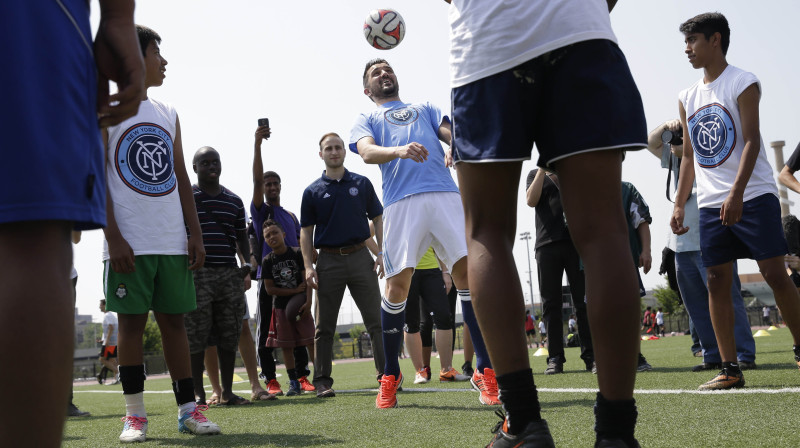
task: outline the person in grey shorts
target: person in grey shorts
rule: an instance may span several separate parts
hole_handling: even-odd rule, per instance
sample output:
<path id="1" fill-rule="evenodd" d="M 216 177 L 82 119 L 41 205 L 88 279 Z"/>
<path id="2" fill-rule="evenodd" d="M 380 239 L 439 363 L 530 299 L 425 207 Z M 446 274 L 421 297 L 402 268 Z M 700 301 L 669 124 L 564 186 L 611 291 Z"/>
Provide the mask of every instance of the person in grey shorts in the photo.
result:
<path id="1" fill-rule="evenodd" d="M 382 340 L 380 313 L 381 295 L 377 275 L 383 275 L 383 253 L 377 252 L 374 260 L 364 242 L 371 237 L 368 219 L 373 223 L 379 248 L 382 244 L 383 232 L 382 216 L 383 208 L 370 181 L 366 177 L 347 171 L 343 165 L 346 153 L 343 141 L 336 133 L 327 133 L 320 140 L 320 158 L 326 163 L 323 175 L 304 190 L 301 208 L 301 247 L 306 268 L 307 285 L 318 290 L 315 311 L 316 330 L 315 338 L 314 375 L 313 382 L 319 398 L 334 397 L 332 372 L 333 338 L 345 287 L 349 289 L 373 343 L 375 367 L 379 375 L 383 373 L 384 357 L 382 345 L 377 342 Z"/>

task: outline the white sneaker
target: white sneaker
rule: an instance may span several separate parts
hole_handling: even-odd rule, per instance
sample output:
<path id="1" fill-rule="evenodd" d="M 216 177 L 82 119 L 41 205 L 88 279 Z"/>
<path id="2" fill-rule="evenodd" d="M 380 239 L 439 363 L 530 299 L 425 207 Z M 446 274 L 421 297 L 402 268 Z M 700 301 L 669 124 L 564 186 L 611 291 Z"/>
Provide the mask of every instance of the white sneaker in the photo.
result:
<path id="1" fill-rule="evenodd" d="M 123 430 L 119 437 L 119 440 L 124 443 L 137 442 L 145 442 L 148 423 L 146 418 L 139 417 L 134 415 L 124 417 L 120 420 L 124 422 Z"/>
<path id="2" fill-rule="evenodd" d="M 426 371 L 423 367 L 422 369 L 417 372 L 416 371 L 415 377 L 414 384 L 420 384 L 427 383 L 430 381 L 427 377 Z"/>
<path id="3" fill-rule="evenodd" d="M 219 426 L 206 418 L 201 411 L 208 409 L 208 406 L 197 406 L 194 411 L 185 414 L 179 418 L 179 432 L 188 433 L 198 435 L 212 435 L 221 433 Z"/>

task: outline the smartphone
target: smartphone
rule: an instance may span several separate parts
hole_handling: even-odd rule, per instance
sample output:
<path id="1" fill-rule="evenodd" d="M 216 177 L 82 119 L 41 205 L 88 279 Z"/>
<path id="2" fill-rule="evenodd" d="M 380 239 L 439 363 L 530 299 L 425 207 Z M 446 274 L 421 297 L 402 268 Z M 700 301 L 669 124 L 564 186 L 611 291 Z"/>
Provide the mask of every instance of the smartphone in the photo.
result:
<path id="1" fill-rule="evenodd" d="M 265 126 L 269 127 L 269 119 L 267 118 L 261 118 L 259 119 L 258 120 L 258 126 Z"/>

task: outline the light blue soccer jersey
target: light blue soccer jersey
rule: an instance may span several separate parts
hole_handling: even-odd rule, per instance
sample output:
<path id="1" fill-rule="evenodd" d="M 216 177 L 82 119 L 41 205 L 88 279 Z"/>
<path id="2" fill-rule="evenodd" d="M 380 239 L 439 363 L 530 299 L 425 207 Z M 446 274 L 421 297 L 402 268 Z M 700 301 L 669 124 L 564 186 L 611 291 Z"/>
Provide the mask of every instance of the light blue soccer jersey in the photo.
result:
<path id="1" fill-rule="evenodd" d="M 401 146 L 413 142 L 421 143 L 429 152 L 428 159 L 421 164 L 409 159 L 397 159 L 379 165 L 381 169 L 384 207 L 411 195 L 426 192 L 459 192 L 449 170 L 444 164 L 444 151 L 438 137 L 438 128 L 444 120 L 450 121 L 437 107 L 429 103 L 413 104 L 395 101 L 386 103 L 369 113 L 360 114 L 351 131 L 349 149 L 358 154 L 357 142 L 364 137 L 372 137 L 378 145 L 386 147 Z"/>

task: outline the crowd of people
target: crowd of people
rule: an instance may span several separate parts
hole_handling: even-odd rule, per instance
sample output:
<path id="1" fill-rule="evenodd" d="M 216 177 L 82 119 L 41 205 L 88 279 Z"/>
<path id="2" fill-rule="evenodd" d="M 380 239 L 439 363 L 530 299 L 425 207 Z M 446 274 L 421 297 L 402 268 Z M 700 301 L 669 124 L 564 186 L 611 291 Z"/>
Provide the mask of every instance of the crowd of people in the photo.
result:
<path id="1" fill-rule="evenodd" d="M 800 368 L 800 295 L 784 269 L 788 247 L 782 230 L 777 192 L 759 131 L 758 110 L 761 88 L 757 77 L 726 62 L 731 29 L 722 13 L 701 14 L 680 24 L 691 66 L 704 71 L 702 79 L 679 94 L 679 117 L 647 133 L 641 97 L 612 30 L 609 15 L 616 1 L 511 2 L 491 9 L 479 0 L 453 0 L 451 7 L 451 116 L 429 102 L 407 103 L 400 100 L 398 76 L 386 59 L 372 59 L 363 67 L 363 92 L 375 107 L 357 117 L 347 141 L 332 131 L 322 136 L 318 146 L 324 174 L 305 189 L 299 217 L 282 207 L 279 173 L 263 170 L 262 145 L 272 135 L 268 122 L 260 122 L 255 132 L 249 229 L 244 201 L 220 183 L 222 161 L 214 147 L 200 147 L 193 156 L 194 186 L 185 164 L 177 109 L 150 94 L 164 82 L 167 64 L 157 31 L 133 23 L 133 0 L 102 0 L 100 29 L 92 50 L 85 4 L 70 1 L 42 13 L 36 2 L 15 6 L 39 26 L 16 22 L 9 32 L 27 36 L 29 26 L 46 37 L 34 41 L 69 69 L 58 83 L 50 83 L 49 68 L 34 61 L 2 76 L 4 84 L 22 86 L 7 99 L 17 116 L 14 134 L 25 134 L 27 150 L 16 155 L 19 166 L 37 166 L 36 175 L 22 169 L 7 178 L 18 196 L 3 196 L 0 261 L 5 267 L 0 305 L 16 304 L 15 313 L 4 312 L 0 333 L 7 338 L 27 334 L 13 318 L 46 296 L 53 305 L 24 348 L 3 347 L 4 358 L 48 350 L 50 369 L 24 373 L 40 387 L 34 392 L 9 391 L 8 399 L 20 405 L 0 412 L 0 431 L 9 445 L 57 446 L 61 440 L 64 412 L 38 403 L 68 399 L 71 356 L 70 320 L 75 293 L 69 287 L 72 230 L 104 228 L 104 309 L 118 314 L 105 325 L 103 359 L 118 376 L 125 406 L 120 442 L 146 441 L 149 421 L 144 400 L 143 332 L 151 310 L 159 327 L 176 403 L 179 431 L 197 435 L 220 434 L 221 426 L 204 416 L 208 403 L 237 406 L 285 395 L 277 377 L 273 349 L 280 347 L 288 379 L 286 397 L 314 391 L 319 399 L 333 399 L 332 343 L 344 289 L 349 288 L 373 343 L 378 409 L 397 407 L 404 378 L 398 360 L 404 337 L 415 368 L 415 383 L 430 381 L 430 338 L 419 334 L 425 315 L 433 322 L 440 359 L 439 381 L 470 381 L 482 405 L 501 405 L 505 411 L 488 446 L 554 447 L 548 423 L 543 419 L 529 359 L 523 296 L 512 252 L 516 231 L 516 202 L 522 165 L 536 143 L 539 169 L 529 173 L 525 196 L 536 217 L 536 256 L 543 310 L 539 331 L 550 352 L 544 374 L 562 374 L 565 361 L 560 280 L 566 272 L 576 311 L 568 330 L 578 333 L 584 367 L 597 374 L 595 447 L 634 447 L 638 412 L 633 393 L 636 372 L 652 369 L 640 352 L 642 271 L 652 268 L 649 207 L 634 186 L 620 179 L 625 151 L 647 148 L 671 170 L 676 186 L 671 223 L 678 285 L 702 347 L 703 363 L 694 369 L 719 371 L 699 389 L 716 390 L 744 387 L 743 370 L 755 368 L 755 346 L 742 318 L 736 259 L 755 258 L 794 339 L 793 356 Z M 476 364 L 468 356 L 460 374 L 451 363 L 456 299 L 460 304 Z M 381 169 L 383 197 L 379 199 L 368 178 L 343 168 L 348 150 Z M 232 393 L 236 349 L 244 358 L 252 390 L 250 400 Z M 257 338 L 247 338 L 249 314 L 243 294 L 255 279 L 258 287 Z M 793 173 L 800 167 L 800 151 L 795 151 L 780 179 L 799 192 Z M 54 106 L 45 118 L 34 100 L 45 95 Z M 563 127 L 565 115 L 584 124 L 580 134 Z M 498 33 L 509 27 L 519 35 L 498 47 Z M 19 372 L 1 371 L 4 384 L 17 384 Z M 214 393 L 207 400 L 202 377 L 207 369 Z M 70 136 L 56 150 L 47 135 Z M 664 326 L 660 310 L 650 316 L 651 325 Z M 34 434 L 13 429 L 41 422 Z M 116 81 L 119 92 L 108 96 L 107 80 Z M 48 282 L 29 282 L 32 268 Z M 45 133 L 36 127 L 43 119 L 54 126 Z M 257 358 L 265 383 L 257 381 Z M 666 130 L 682 138 L 664 139 Z M 386 276 L 383 293 L 377 279 Z"/>

